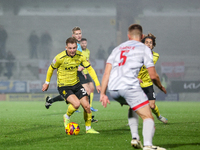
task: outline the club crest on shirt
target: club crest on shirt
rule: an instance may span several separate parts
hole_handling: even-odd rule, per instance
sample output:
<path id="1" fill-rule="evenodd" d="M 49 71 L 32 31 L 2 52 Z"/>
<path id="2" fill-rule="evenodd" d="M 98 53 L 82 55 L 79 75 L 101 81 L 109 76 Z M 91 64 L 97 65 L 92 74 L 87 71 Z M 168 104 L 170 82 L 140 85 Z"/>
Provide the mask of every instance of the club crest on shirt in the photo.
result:
<path id="1" fill-rule="evenodd" d="M 56 58 L 54 58 L 52 62 L 52 64 L 55 64 L 56 62 Z"/>
<path id="2" fill-rule="evenodd" d="M 75 61 L 78 65 L 79 61 L 79 60 L 75 60 Z"/>

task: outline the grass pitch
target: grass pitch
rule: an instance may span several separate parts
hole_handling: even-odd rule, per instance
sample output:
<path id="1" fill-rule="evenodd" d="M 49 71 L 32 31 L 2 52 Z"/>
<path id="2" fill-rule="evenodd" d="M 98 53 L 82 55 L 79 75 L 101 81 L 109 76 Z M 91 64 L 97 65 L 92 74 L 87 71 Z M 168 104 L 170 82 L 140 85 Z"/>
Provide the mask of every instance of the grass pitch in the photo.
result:
<path id="1" fill-rule="evenodd" d="M 92 123 L 92 127 L 101 133 L 98 135 L 85 134 L 85 127 L 83 117 L 83 111 L 81 107 L 81 113 L 74 113 L 70 121 L 78 123 L 81 129 L 79 135 L 73 136 L 66 135 L 63 123 L 63 115 L 67 109 L 65 102 L 56 102 L 47 110 L 44 106 L 44 102 L 18 102 L 0 101 L 0 149 L 5 150 L 62 150 L 66 149 L 71 150 L 108 150 L 112 149 L 119 150 L 128 150 L 135 149 L 130 146 L 131 137 L 130 130 L 127 124 L 127 117 L 128 107 L 126 106 L 121 107 L 117 102 L 111 100 L 111 104 L 107 108 L 103 108 L 99 102 L 95 101 L 93 103 L 94 108 L 98 109 L 100 111 L 92 113 L 99 122 L 97 123 Z M 159 102 L 158 100 L 157 104 L 162 115 L 168 119 L 169 123 L 167 124 L 160 123 L 155 117 L 155 124 L 156 130 L 153 142 L 154 145 L 158 145 L 169 150 L 195 150 L 200 149 L 200 102 Z M 142 141 L 142 120 L 140 119 L 139 133 Z"/>

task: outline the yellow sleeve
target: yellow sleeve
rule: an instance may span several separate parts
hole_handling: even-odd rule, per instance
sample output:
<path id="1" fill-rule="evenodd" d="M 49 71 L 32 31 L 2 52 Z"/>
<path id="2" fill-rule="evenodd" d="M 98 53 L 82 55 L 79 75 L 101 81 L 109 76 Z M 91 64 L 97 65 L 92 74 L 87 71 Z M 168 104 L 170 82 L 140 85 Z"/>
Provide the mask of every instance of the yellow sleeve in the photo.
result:
<path id="1" fill-rule="evenodd" d="M 156 64 L 159 58 L 159 54 L 155 52 L 153 52 L 153 58 L 154 66 Z"/>
<path id="2" fill-rule="evenodd" d="M 100 83 L 96 74 L 95 70 L 94 70 L 90 65 L 87 69 L 90 75 L 94 81 L 96 86 L 99 86 L 100 84 Z"/>
<path id="3" fill-rule="evenodd" d="M 50 82 L 54 69 L 51 65 L 50 65 L 47 72 L 46 78 L 46 82 Z"/>
<path id="4" fill-rule="evenodd" d="M 90 59 L 90 49 L 88 53 L 89 57 L 88 55 L 88 62 Z"/>
<path id="5" fill-rule="evenodd" d="M 81 65 L 85 68 L 89 67 L 90 65 L 90 63 L 89 63 L 84 55 L 82 55 L 81 61 Z"/>
<path id="6" fill-rule="evenodd" d="M 59 67 L 61 64 L 63 59 L 61 60 L 59 55 L 57 55 L 53 60 L 51 64 L 51 67 L 54 69 L 59 68 Z"/>

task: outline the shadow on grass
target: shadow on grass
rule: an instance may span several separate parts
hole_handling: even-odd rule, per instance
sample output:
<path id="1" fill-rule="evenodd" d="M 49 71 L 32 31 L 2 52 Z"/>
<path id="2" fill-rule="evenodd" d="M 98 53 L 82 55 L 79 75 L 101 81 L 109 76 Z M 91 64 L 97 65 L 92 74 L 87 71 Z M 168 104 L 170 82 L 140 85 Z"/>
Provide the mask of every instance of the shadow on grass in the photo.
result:
<path id="1" fill-rule="evenodd" d="M 40 130 L 52 130 L 47 128 L 53 128 L 64 127 L 62 126 L 48 125 L 40 125 L 36 124 L 38 125 L 32 125 L 35 126 L 30 128 L 26 127 L 28 128 L 18 129 L 17 125 L 13 126 L 13 125 L 11 126 L 17 130 L 13 132 L 9 132 L 5 134 L 7 135 L 12 135 L 21 134 L 27 132 L 34 132 Z M 20 128 L 22 127 L 20 126 L 19 126 Z"/>
<path id="2" fill-rule="evenodd" d="M 42 143 L 40 142 L 44 141 L 44 145 L 50 141 L 54 141 L 54 142 L 58 141 L 59 138 L 59 141 L 65 140 L 66 137 L 76 137 L 74 136 L 70 136 L 66 135 L 65 137 L 65 133 L 61 134 L 58 134 L 50 136 L 42 137 L 41 136 L 36 138 L 37 137 L 33 138 L 33 137 L 28 138 L 30 137 L 26 137 L 26 139 L 21 140 L 18 138 L 6 139 L 6 138 L 5 136 L 5 140 L 0 142 L 1 148 L 8 149 L 10 147 L 14 147 L 26 145 L 33 145 L 37 143 Z M 82 134 L 78 135 L 81 136 L 85 134 L 80 135 Z M 41 144 L 40 145 L 41 147 Z"/>
<path id="3" fill-rule="evenodd" d="M 109 122 L 122 121 L 126 121 L 127 120 L 127 124 L 128 122 L 128 120 L 126 119 L 110 119 L 104 120 L 101 119 L 98 121 L 103 122 Z"/>
<path id="4" fill-rule="evenodd" d="M 166 124 L 162 123 L 165 125 L 170 125 L 179 124 L 177 125 L 181 124 L 184 124 L 185 122 L 186 125 L 191 124 L 199 124 L 200 122 L 190 122 L 187 121 L 183 122 L 171 122 Z M 156 123 L 154 124 L 158 124 L 160 123 Z"/>
<path id="5" fill-rule="evenodd" d="M 184 146 L 199 146 L 200 144 L 200 143 L 186 143 L 182 144 L 167 144 L 159 145 L 159 146 L 167 148 L 174 148 Z"/>
<path id="6" fill-rule="evenodd" d="M 18 138 L 6 139 L 6 138 L 10 138 L 5 136 L 5 140 L 6 141 L 1 141 L 0 144 L 2 146 L 12 146 L 23 145 L 29 143 L 29 144 L 34 143 L 38 141 L 50 140 L 52 139 L 59 138 L 63 139 L 61 138 L 65 138 L 65 137 L 58 134 L 55 136 L 56 135 L 49 137 L 50 136 L 46 137 L 32 138 L 27 137 L 27 138 L 23 140 L 19 140 Z"/>
<path id="7" fill-rule="evenodd" d="M 43 116 L 50 116 L 61 115 L 61 116 L 65 114 L 65 112 L 60 112 L 58 113 L 51 113 L 40 115 Z"/>
<path id="8" fill-rule="evenodd" d="M 58 140 L 65 140 L 65 138 L 70 137 L 70 139 L 74 139 L 76 137 L 67 135 L 66 134 L 65 132 L 56 132 L 56 135 L 54 131 L 49 137 L 49 134 L 46 134 L 44 133 L 49 131 L 49 133 L 55 129 L 55 128 L 59 128 L 64 126 L 46 125 L 34 125 L 35 127 L 23 129 L 17 130 L 17 127 L 16 130 L 18 131 L 14 132 L 10 132 L 4 135 L 1 135 L 1 139 L 2 139 L 0 142 L 1 147 L 0 148 L 5 148 L 5 149 L 9 147 L 27 145 L 33 145 L 36 143 L 41 143 L 41 141 L 47 141 L 43 143 L 48 143 L 48 141 L 54 141 L 54 142 Z M 38 136 L 37 134 L 33 135 L 30 133 L 27 132 L 38 132 Z M 81 137 L 86 134 L 81 133 L 80 132 L 79 137 Z M 43 134 L 40 132 L 39 134 L 39 130 L 45 130 Z"/>
<path id="9" fill-rule="evenodd" d="M 109 129 L 101 130 L 97 130 L 99 131 L 101 135 L 112 135 L 113 136 L 114 135 L 119 136 L 120 134 L 124 134 L 126 131 L 128 135 L 130 133 L 130 129 L 128 128 L 117 128 L 115 129 L 111 129 L 107 130 Z"/>

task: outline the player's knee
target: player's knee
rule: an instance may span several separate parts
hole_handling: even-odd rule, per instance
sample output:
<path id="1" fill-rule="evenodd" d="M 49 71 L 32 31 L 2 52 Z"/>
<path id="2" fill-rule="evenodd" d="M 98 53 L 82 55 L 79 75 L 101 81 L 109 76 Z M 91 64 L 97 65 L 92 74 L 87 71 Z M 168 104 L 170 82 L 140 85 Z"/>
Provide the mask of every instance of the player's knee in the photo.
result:
<path id="1" fill-rule="evenodd" d="M 92 112 L 90 110 L 90 105 L 86 105 L 84 106 L 83 106 L 85 111 L 88 113 Z"/>
<path id="2" fill-rule="evenodd" d="M 150 101 L 150 107 L 151 109 L 155 109 L 155 102 L 151 101 L 153 102 Z"/>
<path id="3" fill-rule="evenodd" d="M 151 109 L 155 109 L 155 104 L 153 104 L 151 105 L 150 106 Z"/>
<path id="4" fill-rule="evenodd" d="M 149 114 L 147 115 L 142 118 L 143 120 L 147 119 L 151 118 L 150 119 L 154 120 L 154 118 L 152 114 Z"/>
<path id="5" fill-rule="evenodd" d="M 141 120 L 149 119 L 149 118 L 154 120 L 154 118 L 151 112 L 151 111 L 144 113 L 139 116 L 143 119 Z"/>
<path id="6" fill-rule="evenodd" d="M 79 101 L 77 102 L 72 106 L 76 109 L 78 109 L 80 106 L 80 101 Z"/>

